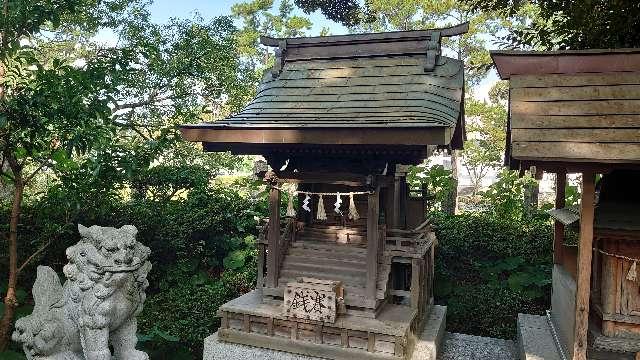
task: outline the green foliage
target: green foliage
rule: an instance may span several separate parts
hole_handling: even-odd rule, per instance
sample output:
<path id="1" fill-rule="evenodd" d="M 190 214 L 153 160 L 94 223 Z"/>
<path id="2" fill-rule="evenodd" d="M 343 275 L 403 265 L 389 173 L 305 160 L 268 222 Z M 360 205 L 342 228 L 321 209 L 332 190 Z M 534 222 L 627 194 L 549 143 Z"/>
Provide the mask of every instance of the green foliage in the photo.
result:
<path id="1" fill-rule="evenodd" d="M 486 284 L 476 284 L 468 285 L 456 284 L 455 291 L 449 295 L 448 299 L 443 301 L 447 306 L 447 331 L 507 339 L 514 339 L 516 335 L 516 322 L 518 313 L 538 314 L 542 316 L 549 305 L 549 301 L 539 302 L 533 302 L 507 287 L 494 288 Z"/>
<path id="2" fill-rule="evenodd" d="M 439 213 L 434 215 L 439 245 L 437 249 L 435 289 L 436 301 L 448 305 L 447 326 L 449 331 L 504 338 L 514 338 L 517 313 L 542 313 L 548 308 L 551 278 L 552 230 L 549 220 L 543 217 L 523 220 L 514 220 L 484 213 L 469 213 L 452 216 Z"/>
<path id="3" fill-rule="evenodd" d="M 443 208 L 443 204 L 447 202 L 451 193 L 454 191 L 455 183 L 452 177 L 451 171 L 446 169 L 441 165 L 435 165 L 429 166 L 427 163 L 416 166 L 411 166 L 407 175 L 407 180 L 410 186 L 415 189 L 420 189 L 424 183 L 430 196 L 429 205 L 429 211 L 441 211 Z"/>
<path id="4" fill-rule="evenodd" d="M 162 349 L 168 347 L 175 346 L 176 339 L 186 346 L 191 354 L 201 354 L 203 339 L 211 334 L 219 325 L 219 319 L 215 315 L 219 306 L 228 301 L 250 290 L 254 285 L 255 279 L 254 266 L 248 264 L 243 272 L 224 272 L 220 278 L 213 278 L 205 274 L 201 276 L 194 276 L 193 268 L 179 265 L 170 272 L 160 292 L 148 298 L 144 310 L 139 319 L 140 331 L 152 334 L 162 330 L 163 337 L 154 337 L 153 345 Z M 173 352 L 157 359 L 174 359 Z"/>
<path id="5" fill-rule="evenodd" d="M 481 185 L 483 178 L 487 175 L 489 170 L 494 169 L 500 166 L 503 158 L 506 138 L 506 128 L 507 110 L 502 104 L 495 102 L 490 103 L 478 101 L 473 99 L 468 99 L 465 103 L 465 109 L 467 120 L 467 128 L 468 140 L 464 143 L 464 148 L 461 152 L 463 157 L 463 164 L 469 175 L 473 184 L 474 192 L 478 191 Z"/>
<path id="6" fill-rule="evenodd" d="M 241 243 L 244 245 L 237 245 L 238 249 L 231 251 L 223 260 L 223 265 L 225 269 L 230 270 L 238 270 L 244 267 L 247 263 L 250 258 L 255 258 L 256 254 L 256 237 L 253 235 L 247 235 L 243 239 L 239 240 L 239 238 L 233 238 L 232 241 L 236 243 Z"/>
<path id="7" fill-rule="evenodd" d="M 239 53 L 248 59 L 251 66 L 255 72 L 256 80 L 259 79 L 259 74 L 271 63 L 273 58 L 265 47 L 261 46 L 259 40 L 260 36 L 289 37 L 303 36 L 306 31 L 311 29 L 312 24 L 308 18 L 293 14 L 294 7 L 289 0 L 281 0 L 277 13 L 270 12 L 275 2 L 272 0 L 251 0 L 234 4 L 231 9 L 232 16 L 243 21 L 243 25 L 236 35 Z"/>
<path id="8" fill-rule="evenodd" d="M 14 351 L 3 351 L 5 352 L 0 352 L 0 358 L 4 360 L 26 360 L 26 357 L 22 353 Z"/>
<path id="9" fill-rule="evenodd" d="M 490 185 L 486 191 L 481 192 L 482 203 L 489 213 L 495 216 L 507 219 L 522 219 L 528 213 L 525 211 L 524 196 L 526 187 L 535 184 L 536 180 L 527 175 L 520 177 L 517 171 L 503 169 L 499 174 L 496 182 Z"/>
<path id="10" fill-rule="evenodd" d="M 534 7 L 534 12 L 529 12 L 528 21 L 522 26 L 515 28 L 505 39 L 513 45 L 532 47 L 545 50 L 558 49 L 617 48 L 636 47 L 640 46 L 640 8 L 636 0 L 622 0 L 618 1 L 600 0 L 532 0 L 528 1 L 510 0 L 466 0 L 475 8 L 492 11 L 500 11 L 514 17 L 520 16 L 523 9 Z"/>
<path id="11" fill-rule="evenodd" d="M 57 185 L 37 201 L 27 204 L 20 230 L 26 244 L 40 244 L 52 240 L 49 251 L 45 252 L 37 263 L 52 266 L 59 272 L 66 261 L 64 249 L 79 239 L 74 227 L 76 223 L 116 226 L 133 223 L 139 229 L 138 240 L 152 249 L 151 261 L 153 265 L 149 278 L 151 284 L 145 309 L 139 318 L 142 345 L 156 359 L 196 359 L 200 357 L 203 339 L 214 332 L 220 321 L 215 317 L 218 306 L 252 289 L 255 283 L 257 219 L 265 216 L 266 204 L 259 189 L 250 187 L 251 182 L 242 182 L 245 193 L 241 194 L 232 186 L 205 183 L 184 191 L 181 197 L 149 197 L 128 199 L 117 196 L 94 199 L 90 206 L 77 206 L 86 194 L 75 194 Z M 20 306 L 18 316 L 32 312 L 31 301 L 24 290 L 18 290 Z M 34 281 L 35 266 L 26 268 L 23 279 L 26 289 Z M 0 259 L 0 268 L 6 268 L 6 258 Z M 21 251 L 29 253 L 26 245 Z M 193 181 L 200 183 L 196 175 Z"/>
<path id="12" fill-rule="evenodd" d="M 498 12 L 479 11 L 462 1 L 454 0 L 366 0 L 363 6 L 359 22 L 356 27 L 358 30 L 365 31 L 418 30 L 457 25 L 466 22 L 470 24 L 468 33 L 457 37 L 443 40 L 444 55 L 465 61 L 465 79 L 470 84 L 478 84 L 485 77 L 492 65 L 491 59 L 487 50 L 487 39 L 496 35 L 502 28 L 502 18 Z"/>
<path id="13" fill-rule="evenodd" d="M 354 26 L 359 20 L 362 15 L 358 0 L 294 0 L 295 5 L 302 9 L 306 14 L 310 14 L 318 10 L 320 10 L 325 17 L 336 22 L 341 23 L 346 26 Z"/>

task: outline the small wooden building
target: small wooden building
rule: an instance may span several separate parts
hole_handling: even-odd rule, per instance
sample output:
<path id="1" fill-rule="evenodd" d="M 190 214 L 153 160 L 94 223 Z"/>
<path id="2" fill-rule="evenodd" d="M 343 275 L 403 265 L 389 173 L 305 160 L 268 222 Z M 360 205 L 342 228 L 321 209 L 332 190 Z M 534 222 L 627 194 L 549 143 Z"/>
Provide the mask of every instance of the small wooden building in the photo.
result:
<path id="1" fill-rule="evenodd" d="M 460 149 L 465 137 L 463 108 L 464 88 L 463 62 L 440 55 L 441 38 L 462 34 L 468 30 L 466 25 L 433 30 L 284 39 L 262 38 L 263 45 L 276 47 L 276 65 L 266 73 L 254 100 L 237 114 L 217 122 L 182 126 L 183 138 L 202 143 L 205 150 L 262 155 L 271 167 L 256 170 L 269 186 L 270 216 L 260 236 L 257 289 L 222 306 L 219 312 L 223 322 L 217 335 L 221 340 L 334 359 L 403 359 L 411 356 L 414 342 L 431 310 L 433 302 L 432 288 L 435 236 L 425 218 L 424 194 L 412 192 L 406 181 L 408 165 L 419 164 L 436 148 Z M 288 200 L 286 205 L 282 203 L 283 192 Z"/>
<path id="2" fill-rule="evenodd" d="M 640 179 L 640 49 L 539 52 L 493 51 L 492 56 L 501 78 L 510 80 L 506 162 L 510 168 L 522 171 L 533 169 L 540 176 L 544 170 L 556 174 L 556 209 L 551 213 L 557 220 L 555 226 L 552 305 L 548 317 L 548 333 L 540 327 L 545 321 L 521 314 L 519 318 L 519 333 L 523 358 L 568 359 L 634 359 L 640 350 L 640 286 L 635 268 L 636 260 L 640 258 L 640 193 L 638 186 Z M 565 208 L 566 173 L 580 173 L 583 178 L 580 211 Z M 578 247 L 565 243 L 564 226 L 580 220 Z M 540 354 L 541 348 L 534 347 L 547 335 L 557 343 L 558 354 Z"/>

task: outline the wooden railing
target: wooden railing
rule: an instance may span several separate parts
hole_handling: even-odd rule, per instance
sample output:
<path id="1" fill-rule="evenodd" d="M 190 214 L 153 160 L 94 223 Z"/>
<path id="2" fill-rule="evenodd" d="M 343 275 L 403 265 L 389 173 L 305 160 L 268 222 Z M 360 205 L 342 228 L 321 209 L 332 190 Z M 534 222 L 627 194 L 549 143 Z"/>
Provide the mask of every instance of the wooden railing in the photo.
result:
<path id="1" fill-rule="evenodd" d="M 295 222 L 296 222 L 295 218 L 286 218 L 281 221 L 281 234 L 278 249 L 279 247 L 279 253 L 276 271 L 279 271 L 283 260 L 286 254 L 291 243 L 294 241 L 296 233 Z"/>
<path id="2" fill-rule="evenodd" d="M 383 243 L 384 251 L 394 251 L 410 253 L 422 252 L 427 250 L 435 239 L 429 235 L 432 231 L 429 220 L 426 220 L 416 228 L 411 230 L 387 228 L 385 239 Z"/>
<path id="3" fill-rule="evenodd" d="M 410 230 L 396 229 L 387 229 L 384 243 L 384 255 L 390 257 L 395 262 L 410 264 L 411 268 L 411 278 L 410 291 L 391 289 L 390 294 L 406 298 L 411 307 L 418 311 L 417 319 L 419 319 L 414 326 L 422 326 L 421 322 L 432 306 L 433 292 L 434 262 L 436 239 L 428 219 L 414 229 Z"/>
<path id="4" fill-rule="evenodd" d="M 263 224 L 258 227 L 259 234 L 257 243 L 258 247 L 258 254 L 257 265 L 258 269 L 257 280 L 257 288 L 261 288 L 265 285 L 265 281 L 268 271 L 273 271 L 278 272 L 288 248 L 291 242 L 295 241 L 296 231 L 294 218 L 285 218 L 280 221 L 280 233 L 281 235 L 278 241 L 276 263 L 273 270 L 265 268 L 268 251 L 270 251 L 268 238 L 269 228 L 269 219 L 262 219 Z"/>

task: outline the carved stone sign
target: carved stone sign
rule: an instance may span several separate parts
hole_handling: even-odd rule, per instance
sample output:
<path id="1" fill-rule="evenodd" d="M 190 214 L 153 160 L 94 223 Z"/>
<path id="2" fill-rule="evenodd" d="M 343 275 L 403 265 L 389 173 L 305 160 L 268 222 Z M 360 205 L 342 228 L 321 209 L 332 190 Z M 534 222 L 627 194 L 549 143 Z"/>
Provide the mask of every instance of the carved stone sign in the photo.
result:
<path id="1" fill-rule="evenodd" d="M 341 283 L 337 281 L 333 281 L 307 278 L 298 278 L 296 282 L 292 282 L 288 283 L 284 294 L 284 307 L 285 315 L 289 317 L 333 323 L 335 322 L 337 311 L 337 307 L 342 303 L 343 299 Z"/>

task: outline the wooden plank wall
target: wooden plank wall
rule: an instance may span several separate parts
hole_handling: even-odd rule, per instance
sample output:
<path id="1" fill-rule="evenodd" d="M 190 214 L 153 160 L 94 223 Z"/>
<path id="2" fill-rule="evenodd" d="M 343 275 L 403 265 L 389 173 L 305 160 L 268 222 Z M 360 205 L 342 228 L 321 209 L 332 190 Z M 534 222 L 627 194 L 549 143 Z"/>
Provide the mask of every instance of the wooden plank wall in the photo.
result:
<path id="1" fill-rule="evenodd" d="M 615 73 L 556 75 L 513 75 L 510 82 L 511 132 L 512 157 L 516 159 L 529 160 L 582 160 L 598 162 L 631 162 L 640 161 L 640 72 Z"/>

